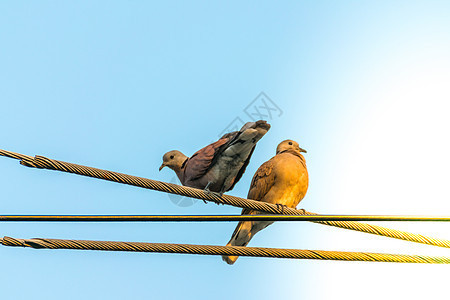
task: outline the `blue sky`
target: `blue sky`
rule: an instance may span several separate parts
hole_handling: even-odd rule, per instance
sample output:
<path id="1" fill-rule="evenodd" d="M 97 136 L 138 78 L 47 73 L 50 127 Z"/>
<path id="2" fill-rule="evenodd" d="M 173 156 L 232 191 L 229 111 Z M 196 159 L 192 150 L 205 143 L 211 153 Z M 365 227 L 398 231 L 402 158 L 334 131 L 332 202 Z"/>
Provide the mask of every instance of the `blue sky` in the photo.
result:
<path id="1" fill-rule="evenodd" d="M 30 155 L 38 155 L 164 181 L 174 180 L 170 170 L 158 171 L 163 153 L 176 148 L 189 155 L 215 139 L 234 119 L 251 120 L 245 110 L 263 91 L 280 110 L 266 118 L 273 127 L 258 145 L 246 173 L 230 194 L 245 197 L 253 174 L 260 165 L 274 155 L 277 143 L 288 138 L 296 140 L 308 151 L 306 158 L 310 176 L 310 190 L 298 207 L 319 213 L 340 214 L 450 214 L 448 188 L 450 160 L 448 136 L 450 87 L 450 7 L 446 1 L 277 1 L 230 2 L 223 4 L 207 2 L 83 1 L 61 2 L 51 1 L 0 4 L 0 34 L 1 148 Z M 1 247 L 3 297 L 55 299 L 64 292 L 65 298 L 150 298 L 247 298 L 378 299 L 387 295 L 413 299 L 446 293 L 448 266 L 435 266 L 240 258 L 232 268 L 213 256 L 202 256 L 24 249 Z M 177 206 L 166 194 L 58 172 L 23 168 L 15 160 L 0 158 L 1 214 L 238 214 L 240 209 L 196 202 L 186 207 Z M 24 238 L 41 237 L 224 245 L 235 228 L 235 223 L 155 223 L 105 224 L 87 223 L 2 223 L 0 235 Z M 440 249 L 307 223 L 278 223 L 257 234 L 250 246 L 438 255 L 449 256 L 448 249 Z M 384 226 L 450 239 L 450 227 L 445 224 L 388 223 Z"/>

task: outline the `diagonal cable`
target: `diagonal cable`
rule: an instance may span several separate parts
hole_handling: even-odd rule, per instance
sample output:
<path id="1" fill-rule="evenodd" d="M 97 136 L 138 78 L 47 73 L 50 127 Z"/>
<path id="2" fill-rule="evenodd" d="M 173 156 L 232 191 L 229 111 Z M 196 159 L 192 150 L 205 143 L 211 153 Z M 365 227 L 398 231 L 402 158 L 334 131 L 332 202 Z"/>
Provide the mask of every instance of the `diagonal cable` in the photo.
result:
<path id="1" fill-rule="evenodd" d="M 20 163 L 25 166 L 44 169 L 56 170 L 86 176 L 116 182 L 163 192 L 185 196 L 227 205 L 265 212 L 271 214 L 294 215 L 318 215 L 314 213 L 290 208 L 243 198 L 227 195 L 219 196 L 214 193 L 206 193 L 202 190 L 135 176 L 95 168 L 51 159 L 41 156 L 37 156 L 33 157 L 4 150 L 0 150 L 0 155 L 21 160 Z M 316 223 L 348 229 L 382 236 L 442 247 L 450 248 L 450 241 L 407 232 L 353 221 L 315 221 Z"/>

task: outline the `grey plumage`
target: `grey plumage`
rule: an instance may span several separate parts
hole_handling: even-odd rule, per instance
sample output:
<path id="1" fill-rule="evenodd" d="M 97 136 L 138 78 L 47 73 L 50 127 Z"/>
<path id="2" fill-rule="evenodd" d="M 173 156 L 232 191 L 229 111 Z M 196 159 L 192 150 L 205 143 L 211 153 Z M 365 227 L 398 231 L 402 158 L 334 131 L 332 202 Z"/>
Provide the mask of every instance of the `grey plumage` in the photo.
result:
<path id="1" fill-rule="evenodd" d="M 266 121 L 260 120 L 259 121 L 246 123 L 239 131 L 228 133 L 223 136 L 217 141 L 199 150 L 189 158 L 179 151 L 175 150 L 167 152 L 163 157 L 163 161 L 160 170 L 166 166 L 174 170 L 183 185 L 215 192 L 221 193 L 231 190 L 240 179 L 245 171 L 255 148 L 256 144 L 267 132 L 271 127 Z"/>

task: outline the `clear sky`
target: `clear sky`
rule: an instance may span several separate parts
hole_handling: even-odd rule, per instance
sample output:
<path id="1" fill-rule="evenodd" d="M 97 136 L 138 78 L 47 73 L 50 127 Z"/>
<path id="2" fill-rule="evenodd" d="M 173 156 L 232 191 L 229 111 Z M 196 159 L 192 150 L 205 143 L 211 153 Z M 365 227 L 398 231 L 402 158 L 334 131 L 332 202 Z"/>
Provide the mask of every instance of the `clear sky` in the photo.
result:
<path id="1" fill-rule="evenodd" d="M 326 214 L 419 214 L 450 215 L 448 187 L 450 162 L 448 133 L 450 126 L 450 5 L 445 1 L 228 1 L 226 5 L 202 1 L 176 2 L 122 1 L 17 1 L 0 3 L 0 113 L 1 139 L 0 148 L 30 155 L 37 155 L 165 181 L 174 181 L 174 173 L 167 169 L 157 172 L 163 153 L 176 148 L 189 155 L 217 138 L 230 125 L 250 120 L 263 102 L 276 105 L 270 112 L 261 107 L 259 111 L 273 127 L 259 143 L 245 175 L 230 194 L 245 197 L 254 171 L 274 154 L 277 143 L 290 137 L 305 147 L 311 187 L 299 208 Z M 40 250 L 0 247 L 2 298 L 77 299 L 81 297 L 104 299 L 192 298 L 327 299 L 416 299 L 436 297 L 448 292 L 449 266 L 240 258 L 234 266 L 227 266 L 219 257 L 207 256 L 56 250 Z M 15 160 L 0 158 L 1 214 L 239 214 L 241 209 L 170 198 L 166 194 L 59 172 L 24 168 Z M 36 237 L 225 245 L 236 223 L 102 223 L 0 223 L 0 234 L 20 238 Z M 414 244 L 310 223 L 277 223 L 258 233 L 249 246 L 396 253 L 450 256 L 449 250 Z M 446 224 L 381 223 L 385 226 L 450 239 L 450 227 Z M 263 91 L 268 98 L 257 97 Z"/>

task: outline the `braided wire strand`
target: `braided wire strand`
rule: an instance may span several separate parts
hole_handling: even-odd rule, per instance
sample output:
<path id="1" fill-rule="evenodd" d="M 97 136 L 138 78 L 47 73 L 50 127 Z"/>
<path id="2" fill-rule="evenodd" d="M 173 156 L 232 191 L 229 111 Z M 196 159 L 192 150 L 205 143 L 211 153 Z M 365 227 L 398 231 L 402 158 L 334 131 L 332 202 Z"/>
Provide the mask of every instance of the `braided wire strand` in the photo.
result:
<path id="1" fill-rule="evenodd" d="M 280 207 L 273 204 L 227 195 L 222 195 L 221 197 L 214 193 L 206 193 L 202 190 L 159 181 L 95 168 L 51 159 L 41 156 L 37 156 L 33 157 L 3 150 L 0 150 L 0 155 L 18 159 L 21 159 L 20 163 L 25 166 L 66 172 L 135 186 L 148 189 L 214 202 L 218 204 L 223 204 L 265 212 L 271 214 L 296 215 L 318 215 L 301 209 L 299 210 L 286 207 Z M 434 238 L 412 233 L 354 221 L 313 221 L 317 223 L 357 231 L 413 242 L 448 248 L 450 248 L 450 241 L 442 239 Z"/>
<path id="2" fill-rule="evenodd" d="M 32 160 L 33 158 L 34 157 L 30 156 L 13 152 L 5 150 L 0 149 L 0 155 L 3 156 L 15 159 L 23 160 L 25 159 Z"/>
<path id="3" fill-rule="evenodd" d="M 103 241 L 81 240 L 45 239 L 41 238 L 25 239 L 18 239 L 6 236 L 0 241 L 4 246 L 27 247 L 37 249 L 63 249 L 86 250 L 114 251 L 145 252 L 210 255 L 244 256 L 298 259 L 332 260 L 349 261 L 384 262 L 409 263 L 446 264 L 450 263 L 450 257 L 439 257 L 398 254 L 355 252 L 312 250 L 267 248 L 253 247 L 225 246 L 203 245 L 181 244 L 155 243 L 133 242 Z"/>

